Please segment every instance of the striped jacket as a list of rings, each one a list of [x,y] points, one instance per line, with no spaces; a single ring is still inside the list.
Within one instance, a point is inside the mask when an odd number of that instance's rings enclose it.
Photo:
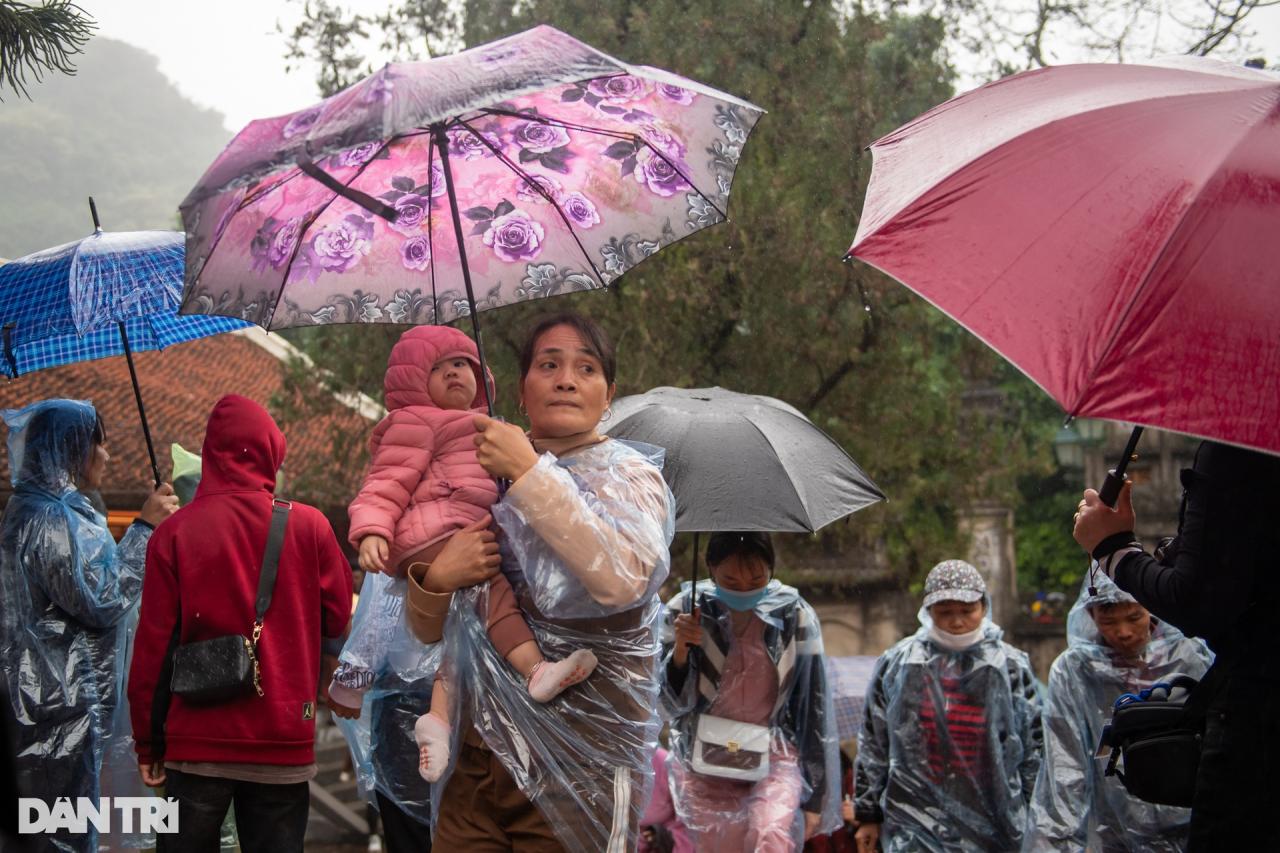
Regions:
[[[838,772],[838,743],[825,668],[820,624],[814,611],[795,589],[773,579],[767,588],[769,593],[753,612],[765,623],[763,642],[777,672],[778,694],[771,725],[796,748],[806,788],[802,800],[803,810],[821,813],[827,790],[827,774]],[[663,634],[663,702],[672,732],[672,746],[682,760],[688,760],[698,717],[715,701],[732,634],[729,608],[713,596],[714,584],[708,580],[698,584],[698,603],[704,635],[700,648],[689,656],[687,667],[677,669],[672,662],[675,617],[688,609],[689,585],[667,602]]]

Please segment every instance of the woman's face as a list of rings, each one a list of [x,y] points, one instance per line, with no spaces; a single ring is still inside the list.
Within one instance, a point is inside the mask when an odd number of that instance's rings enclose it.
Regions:
[[[719,563],[709,568],[713,581],[721,588],[736,592],[752,592],[764,587],[771,580],[767,564],[760,558],[734,554],[727,557]]]
[[[948,633],[957,635],[970,633],[980,627],[985,611],[985,606],[982,601],[964,602],[951,600],[938,602],[929,608],[930,617],[938,628]]]
[[[84,489],[93,490],[100,490],[104,480],[107,464],[110,457],[105,445],[95,443],[83,467],[81,474],[81,485]]]
[[[535,344],[534,356],[528,372],[521,382],[521,401],[528,413],[530,431],[534,438],[565,437],[594,430],[612,399],[615,388],[606,381],[599,359],[591,353],[589,346],[573,326],[557,325],[543,332]]]

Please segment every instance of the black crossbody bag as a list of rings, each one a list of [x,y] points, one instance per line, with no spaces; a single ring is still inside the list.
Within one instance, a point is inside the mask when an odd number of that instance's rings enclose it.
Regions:
[[[1136,695],[1126,694],[1117,701],[1112,720],[1104,727],[1099,744],[1099,757],[1110,756],[1103,775],[1116,776],[1131,795],[1149,803],[1190,808],[1194,795],[1208,707],[1221,680],[1221,670],[1211,669],[1201,682],[1182,674],[1167,682],[1160,682]],[[1187,692],[1182,701],[1171,701],[1171,694],[1177,687]]]
[[[170,691],[192,704],[215,704],[255,693],[259,696],[264,695],[257,649],[263,626],[264,617],[271,601],[291,503],[281,500],[273,500],[273,511],[259,579],[255,618],[250,638],[238,633],[176,646],[174,651]]]

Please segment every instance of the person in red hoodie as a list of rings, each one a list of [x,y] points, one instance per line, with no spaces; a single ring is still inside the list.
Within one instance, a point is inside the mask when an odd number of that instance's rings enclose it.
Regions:
[[[208,422],[202,455],[204,472],[194,500],[157,528],[148,545],[140,617],[128,683],[134,737],[143,781],[178,800],[178,833],[158,835],[159,850],[217,851],[220,827],[232,801],[243,851],[302,851],[309,806],[308,782],[314,775],[315,688],[319,679],[321,637],[340,638],[350,618],[352,583],[350,567],[326,518],[314,507],[293,503],[278,564],[278,574],[257,649],[263,692],[212,705],[194,705],[168,693],[172,642],[184,644],[231,634],[249,634],[254,622],[258,580],[272,512],[276,474],[285,457],[286,439],[269,414],[253,400],[229,394],[215,405]]]

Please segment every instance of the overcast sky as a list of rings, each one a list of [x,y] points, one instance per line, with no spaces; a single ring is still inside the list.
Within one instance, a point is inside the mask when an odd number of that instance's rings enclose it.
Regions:
[[[80,5],[99,22],[99,33],[140,46],[160,58],[160,69],[194,102],[223,112],[229,130],[237,131],[251,119],[293,112],[318,100],[313,65],[286,74],[284,56],[285,37],[276,29],[279,24],[287,31],[301,18],[302,3],[282,0],[79,0]],[[1280,59],[1280,6],[1258,10],[1248,20],[1259,35],[1258,42],[1270,60]],[[372,14],[385,11],[390,0],[341,0],[342,7]],[[371,57],[376,68],[388,57]]]

